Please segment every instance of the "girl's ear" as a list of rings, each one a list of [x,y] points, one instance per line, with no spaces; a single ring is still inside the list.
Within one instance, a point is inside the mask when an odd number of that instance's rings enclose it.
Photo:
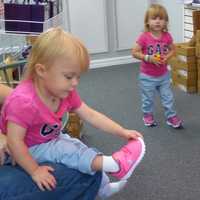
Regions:
[[[37,75],[41,78],[43,77],[46,71],[46,69],[44,65],[43,64],[39,64],[39,63],[35,65],[35,71]]]

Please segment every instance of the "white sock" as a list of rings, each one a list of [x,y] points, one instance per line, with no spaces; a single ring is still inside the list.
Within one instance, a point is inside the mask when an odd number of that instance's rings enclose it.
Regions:
[[[107,183],[109,184],[104,185],[104,187],[100,188],[99,193],[98,193],[100,198],[103,199],[107,198],[117,193],[122,190],[125,186],[127,182],[127,180],[120,180],[122,181]]]
[[[117,181],[119,182],[113,182],[111,183],[109,178],[105,172],[102,172],[102,178],[100,187],[98,192],[98,196],[103,199],[107,198],[117,193],[123,189],[127,182],[127,180]]]
[[[103,169],[101,169],[105,172],[115,172],[119,171],[119,166],[117,162],[111,157],[113,156],[103,156]]]

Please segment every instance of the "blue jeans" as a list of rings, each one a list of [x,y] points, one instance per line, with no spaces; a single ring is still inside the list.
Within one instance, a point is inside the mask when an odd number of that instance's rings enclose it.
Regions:
[[[98,192],[101,181],[101,176],[102,176],[101,172],[97,172],[97,173],[91,176],[91,175],[84,174],[76,170],[70,169],[65,166],[61,164],[45,163],[45,165],[47,164],[55,169],[53,173],[57,181],[57,187],[52,191],[41,191],[38,187],[32,180],[30,176],[26,173],[18,166],[14,167],[7,165],[0,167],[0,199],[3,200],[42,200],[46,199],[51,200],[94,200]]]
[[[147,113],[153,113],[154,109],[154,105],[155,95],[157,91],[161,99],[161,102],[165,110],[165,114],[166,118],[172,117],[176,115],[176,111],[174,109],[174,99],[173,94],[171,89],[170,78],[170,74],[168,73],[164,75],[159,77],[155,77],[149,76],[145,74],[141,73],[139,76],[139,82],[141,91],[142,103],[142,110],[144,114]]]
[[[29,148],[29,152],[35,160],[39,163],[49,161],[47,162],[61,163],[65,165],[70,168],[78,170],[83,173],[86,173],[92,175],[95,173],[91,168],[94,158],[99,154],[96,149],[90,148],[81,141],[79,139],[75,138],[72,137],[67,134],[60,133],[60,135],[55,139],[53,139],[48,142],[36,145],[33,146]]]

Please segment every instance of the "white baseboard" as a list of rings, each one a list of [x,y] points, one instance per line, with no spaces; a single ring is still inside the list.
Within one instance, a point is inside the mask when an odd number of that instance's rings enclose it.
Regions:
[[[118,57],[108,58],[102,59],[92,60],[90,64],[90,69],[105,67],[116,65],[125,64],[137,62],[139,62],[135,59],[131,57],[133,56],[124,56],[122,57]]]

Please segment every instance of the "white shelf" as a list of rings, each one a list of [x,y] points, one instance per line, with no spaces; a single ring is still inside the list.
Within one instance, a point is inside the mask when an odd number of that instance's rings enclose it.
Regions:
[[[193,8],[194,7],[196,7],[200,8],[200,3],[192,3]]]

